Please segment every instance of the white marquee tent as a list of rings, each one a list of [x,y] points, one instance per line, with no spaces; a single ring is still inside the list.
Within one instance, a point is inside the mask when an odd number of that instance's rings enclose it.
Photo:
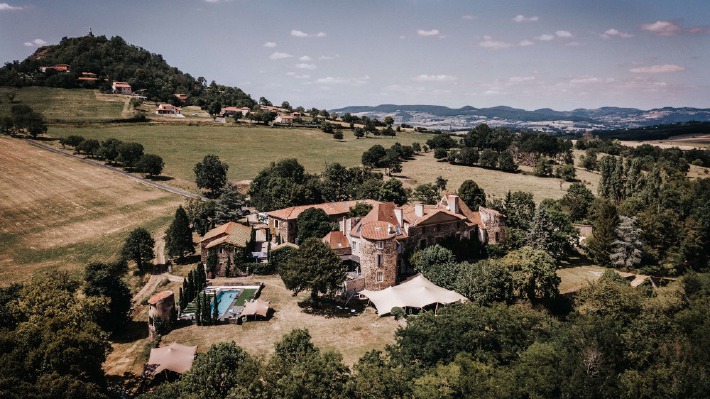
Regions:
[[[167,347],[157,348],[152,348],[147,364],[156,366],[152,373],[154,375],[159,373],[164,370],[169,370],[181,374],[187,371],[191,368],[196,352],[197,346],[187,346],[176,343],[174,343]]]
[[[396,307],[407,308],[405,307],[420,308],[437,303],[444,304],[467,301],[465,297],[453,291],[437,286],[420,274],[399,285],[391,287],[378,291],[362,290],[360,294],[366,296],[375,306],[379,315],[382,316],[391,312],[392,308]]]

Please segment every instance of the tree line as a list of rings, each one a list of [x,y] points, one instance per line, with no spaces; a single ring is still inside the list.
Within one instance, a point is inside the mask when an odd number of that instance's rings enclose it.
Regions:
[[[142,144],[133,142],[124,142],[115,138],[109,138],[102,141],[95,139],[86,139],[79,135],[71,135],[58,140],[63,147],[73,147],[76,153],[99,159],[105,160],[108,165],[120,165],[129,170],[144,173],[149,176],[157,176],[161,174],[164,167],[164,163],[161,157],[154,154],[144,153],[144,148]]]

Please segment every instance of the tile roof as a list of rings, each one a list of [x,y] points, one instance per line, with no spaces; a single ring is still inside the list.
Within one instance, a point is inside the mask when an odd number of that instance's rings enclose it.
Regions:
[[[252,228],[248,226],[233,222],[228,222],[207,232],[200,243],[206,243],[205,248],[211,248],[225,242],[235,245],[244,246],[250,241]],[[224,235],[223,238],[219,236]]]
[[[158,302],[163,300],[175,294],[171,291],[164,291],[159,293],[155,294],[148,299],[148,304],[153,305],[157,304]]]
[[[389,239],[395,237],[396,233],[395,226],[390,223],[382,221],[371,221],[373,222],[368,222],[362,225],[360,232],[362,238],[369,240],[384,240]]]
[[[330,231],[326,236],[322,238],[322,241],[330,246],[330,248],[335,250],[338,249],[350,248],[350,244],[344,234],[340,231]]]
[[[316,208],[324,210],[327,215],[330,216],[343,215],[348,213],[351,207],[355,206],[358,203],[366,203],[373,206],[380,203],[378,201],[370,200],[354,200],[350,201],[345,201],[308,205],[304,205],[291,207],[267,212],[267,216],[283,220],[295,220],[304,210],[311,208]]]
[[[128,83],[124,82],[113,82],[113,85],[116,87],[126,87],[130,88],[131,87]]]
[[[461,214],[457,214],[450,211],[444,207],[437,205],[423,205],[424,209],[423,216],[417,216],[415,207],[410,205],[405,205],[401,208],[403,209],[403,219],[411,226],[415,226],[423,224],[437,215],[445,215],[452,216],[465,222],[472,223],[467,217]]]
[[[399,223],[395,214],[395,204],[391,201],[386,203],[379,203],[375,204],[370,212],[356,223],[353,226],[350,232],[351,236],[359,237],[362,233],[363,228],[368,224],[374,222],[384,222],[393,226],[396,230]],[[398,236],[404,235],[404,231],[400,229]]]

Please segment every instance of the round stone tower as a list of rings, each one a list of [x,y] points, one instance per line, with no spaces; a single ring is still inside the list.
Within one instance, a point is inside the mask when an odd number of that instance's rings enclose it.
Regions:
[[[398,258],[395,226],[390,223],[382,221],[373,221],[363,225],[361,229],[361,246],[360,263],[361,273],[365,281],[364,288],[368,290],[380,290],[395,285],[397,280],[397,258]]]

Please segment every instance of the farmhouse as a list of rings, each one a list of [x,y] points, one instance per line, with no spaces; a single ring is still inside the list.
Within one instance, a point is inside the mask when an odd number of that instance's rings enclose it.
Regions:
[[[232,117],[238,114],[239,114],[243,116],[247,115],[250,111],[251,110],[247,107],[240,107],[228,106],[230,107],[225,107],[221,109],[220,114],[224,117]]]
[[[294,116],[286,114],[280,114],[275,118],[274,122],[277,123],[281,123],[290,124],[294,122],[295,118]]]
[[[98,80],[98,76],[94,73],[88,72],[82,72],[78,78],[76,79],[80,81],[90,82],[94,82]]]
[[[183,103],[185,103],[188,97],[187,94],[175,93],[174,96]]]
[[[159,105],[156,110],[156,114],[163,115],[181,115],[182,113],[182,108],[180,107],[176,107],[170,104],[159,104]]]
[[[52,66],[40,66],[39,68],[40,72],[45,73],[49,70],[53,70],[59,73],[65,73],[69,72],[70,68],[70,65],[66,64],[56,64]]]
[[[482,242],[501,242],[504,237],[504,215],[490,209],[482,208],[477,212],[472,211],[454,194],[446,194],[437,205],[405,205],[399,208],[393,202],[383,203],[371,200],[359,201],[347,201],[294,207],[268,212],[269,224],[274,236],[293,243],[297,234],[296,219],[300,213],[311,207],[323,209],[332,222],[338,222],[339,230],[328,233],[322,240],[345,261],[352,262],[354,271],[350,272],[344,288],[349,292],[358,292],[362,290],[380,290],[395,285],[407,270],[403,254],[437,244],[450,237],[465,239],[476,238]],[[349,209],[359,202],[365,202],[373,207],[365,217],[347,217]]]
[[[126,82],[113,81],[112,88],[113,93],[118,94],[124,94],[128,95],[132,94],[132,89],[130,85]]]
[[[252,228],[235,222],[229,222],[211,230],[206,233],[200,242],[201,260],[205,264],[209,251],[215,251],[217,256],[218,264],[215,274],[218,276],[225,276],[227,268],[228,262],[232,262],[238,249],[242,249],[246,248],[252,237]]]

